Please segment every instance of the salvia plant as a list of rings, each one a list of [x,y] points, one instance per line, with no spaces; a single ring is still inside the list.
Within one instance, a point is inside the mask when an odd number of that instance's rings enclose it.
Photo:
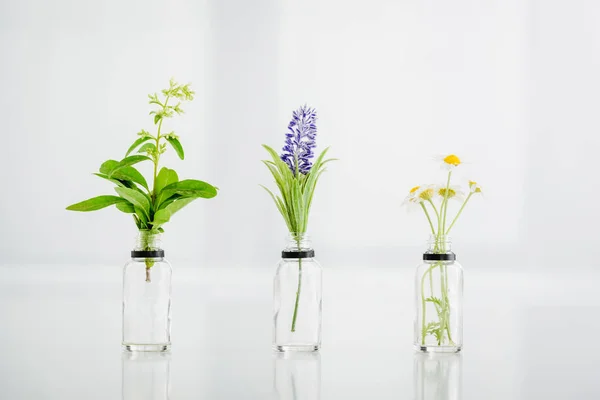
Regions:
[[[454,169],[461,165],[461,159],[452,153],[451,155],[438,157],[443,169],[448,171],[446,182],[440,185],[427,184],[413,187],[405,199],[403,204],[410,208],[421,208],[426,218],[433,237],[434,252],[442,254],[446,252],[446,239],[471,198],[482,193],[481,187],[474,181],[468,181],[469,190],[467,195],[457,186],[451,184],[452,173]],[[433,296],[425,297],[424,290],[421,290],[421,301],[423,310],[428,302],[433,304],[437,314],[437,321],[427,321],[425,312],[421,322],[422,345],[428,335],[433,335],[439,346],[447,341],[454,346],[449,325],[450,317],[450,308],[446,275],[446,266],[441,261],[431,265],[421,278],[422,288],[428,276],[430,281],[436,269],[440,275],[440,297]],[[449,201],[458,201],[460,206],[454,217],[449,216]]]
[[[150,111],[155,127],[155,133],[151,133],[143,129],[138,133],[138,137],[128,149],[121,160],[108,160],[101,164],[99,172],[93,174],[114,184],[116,195],[101,195],[69,206],[66,210],[87,212],[99,210],[114,205],[121,212],[132,215],[137,228],[147,240],[144,250],[150,250],[150,235],[164,232],[163,227],[176,212],[198,198],[214,198],[217,194],[217,188],[205,182],[191,179],[180,180],[175,170],[164,167],[159,169],[161,156],[167,151],[167,145],[173,148],[180,159],[184,160],[184,150],[178,136],[172,131],[165,131],[164,126],[165,121],[183,113],[182,103],[192,101],[195,93],[191,90],[189,84],[179,84],[171,78],[169,88],[162,90],[161,95],[155,93],[148,95],[149,103],[154,109]],[[150,186],[144,176],[133,166],[147,161],[152,164],[153,173]],[[152,261],[147,261],[147,268],[152,267]]]
[[[267,167],[273,176],[279,192],[277,195],[266,187],[261,185],[270,195],[283,218],[290,233],[294,238],[300,250],[302,236],[306,233],[310,211],[316,186],[321,175],[325,170],[325,165],[334,159],[324,159],[329,148],[325,148],[314,161],[315,155],[317,127],[316,128],[317,114],[315,109],[305,105],[294,111],[285,136],[285,142],[280,155],[269,146],[262,144],[272,159],[262,161]],[[294,333],[301,285],[302,261],[299,258],[299,280],[291,331]]]

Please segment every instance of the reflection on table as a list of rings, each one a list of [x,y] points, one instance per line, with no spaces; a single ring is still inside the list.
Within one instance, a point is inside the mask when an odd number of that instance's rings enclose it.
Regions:
[[[298,353],[276,353],[274,356],[274,388],[277,400],[319,400],[321,392],[321,360],[319,352],[309,353]]]
[[[168,400],[170,393],[170,367],[171,357],[170,353],[140,352],[124,352],[122,356],[122,400]]]
[[[421,353],[416,353],[414,357],[414,375],[413,373],[415,396],[415,400],[462,400],[462,357],[460,353],[439,353],[435,354]]]

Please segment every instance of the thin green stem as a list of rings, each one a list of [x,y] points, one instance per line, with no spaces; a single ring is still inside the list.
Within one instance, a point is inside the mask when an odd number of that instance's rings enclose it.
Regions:
[[[164,118],[161,118],[158,126],[155,146],[156,146],[156,150],[154,162],[153,181],[152,195],[151,196],[155,201],[157,193],[155,192],[157,175],[160,156],[160,148],[161,130]],[[170,96],[166,94],[164,106],[162,105],[164,111],[167,107]]]
[[[448,235],[448,234],[456,222],[458,218],[461,214],[467,203],[473,194],[474,193],[470,193],[465,200],[463,204],[454,218],[448,229],[445,234]]]
[[[448,173],[447,183],[446,188],[444,195],[444,199],[442,203],[441,212],[443,212],[442,229],[437,233],[440,234],[444,232],[445,232],[446,221],[447,215],[448,199],[449,189],[452,171],[450,170]]]
[[[432,233],[435,237],[436,233],[433,224],[430,217],[429,213],[426,208],[423,202],[420,203],[420,204],[426,216],[428,221],[431,228]]]
[[[437,209],[437,208],[431,199],[426,200],[430,203],[436,215],[438,226],[438,232],[440,228],[440,215]],[[434,235],[435,237],[435,234]]]
[[[299,302],[300,295],[301,291],[302,275],[302,260],[300,257],[298,260],[299,266],[298,281],[298,285],[296,295],[294,310],[292,323],[291,328],[291,332],[295,332],[296,321],[297,317]],[[297,241],[298,250],[299,252],[301,248],[300,243],[300,239],[298,236]]]

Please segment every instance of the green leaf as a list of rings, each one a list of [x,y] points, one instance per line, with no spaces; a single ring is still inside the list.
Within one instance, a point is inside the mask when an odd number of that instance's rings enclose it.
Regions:
[[[167,186],[160,192],[158,205],[176,193],[185,197],[202,198],[214,198],[217,194],[217,189],[208,183],[202,181],[189,179],[173,183]]]
[[[174,201],[168,205],[165,209],[168,210],[171,216],[193,201],[196,200],[196,197],[190,197],[186,198],[182,198]]]
[[[140,155],[132,155],[134,156],[129,156],[120,161],[108,174],[111,178],[113,174],[121,169],[146,160],[152,161],[149,157]]]
[[[153,143],[147,143],[145,144],[139,148],[138,153],[154,153],[156,150],[156,145]]]
[[[121,187],[127,187],[124,183],[117,179],[110,178],[106,175],[99,173],[94,173],[92,174],[107,180]]]
[[[150,210],[150,204],[147,197],[143,194],[133,189],[120,187],[116,187],[115,190],[120,196],[145,212],[145,216],[149,218]]]
[[[180,198],[172,201],[165,207],[161,209],[155,213],[154,218],[153,225],[161,225],[169,221],[174,214],[193,201],[196,200],[196,197],[188,197],[186,198]]]
[[[174,149],[181,160],[185,159],[184,158],[184,151],[182,146],[178,139],[174,137],[170,136],[165,138],[171,145]]]
[[[102,174],[109,176],[111,171],[119,164],[119,162],[115,160],[107,160],[100,166],[99,171]]]
[[[178,182],[178,177],[177,173],[173,170],[166,167],[162,167],[157,176],[156,183],[154,189],[155,193],[158,194],[163,190],[163,188],[173,183]]]
[[[131,166],[120,168],[115,172],[113,172],[112,177],[120,180],[127,181],[131,181],[139,184],[148,190],[148,186],[146,181],[142,174],[138,170]]]
[[[162,119],[162,115],[157,113],[154,117],[154,121],[155,125]]]
[[[65,209],[72,211],[78,211],[85,212],[98,210],[109,206],[115,204],[124,203],[128,202],[120,197],[108,195],[104,195],[102,196],[98,196],[69,206]],[[122,188],[116,188],[119,189],[124,189]]]
[[[162,209],[158,211],[157,211],[154,216],[153,223],[152,221],[153,226],[158,226],[163,224],[169,221],[171,215],[169,211],[166,209]]]
[[[135,213],[135,209],[133,205],[131,203],[127,202],[121,202],[116,204],[116,208],[125,213],[133,214]]]
[[[148,227],[148,217],[144,210],[139,207],[135,206],[134,205],[135,215],[139,221],[139,225],[140,229],[147,229]]]
[[[152,139],[152,137],[150,136],[143,136],[139,138],[130,146],[125,156],[127,157],[132,152],[140,145],[145,142]]]

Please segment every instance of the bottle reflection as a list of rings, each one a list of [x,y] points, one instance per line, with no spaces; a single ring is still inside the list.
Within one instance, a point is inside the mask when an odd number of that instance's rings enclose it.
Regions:
[[[415,399],[420,400],[462,400],[462,357],[460,353],[437,353],[433,354],[423,353],[416,353],[414,359],[414,373],[413,377],[415,386]]]
[[[274,367],[274,385],[277,400],[319,400],[321,389],[321,362],[319,352],[309,353],[297,352],[299,353],[279,353],[275,354]]]
[[[122,400],[168,400],[170,391],[170,353],[144,352],[124,352],[122,356]]]

